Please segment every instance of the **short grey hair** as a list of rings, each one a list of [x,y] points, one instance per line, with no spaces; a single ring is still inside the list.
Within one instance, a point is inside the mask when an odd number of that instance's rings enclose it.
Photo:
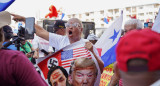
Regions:
[[[124,26],[127,25],[136,25],[136,29],[142,29],[143,27],[143,23],[138,19],[131,19],[127,21],[126,21],[124,25]]]
[[[69,21],[74,20],[75,22],[80,24],[81,28],[83,28],[83,24],[81,20],[77,18],[72,18],[67,21]]]

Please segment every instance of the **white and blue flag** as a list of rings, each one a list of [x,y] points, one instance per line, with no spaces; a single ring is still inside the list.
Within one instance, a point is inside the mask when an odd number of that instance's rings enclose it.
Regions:
[[[102,59],[104,63],[104,67],[105,67],[116,61],[116,55],[115,51],[117,43],[118,43],[119,39],[121,36],[121,31],[123,19],[123,12],[122,12],[120,17],[113,22],[109,28],[105,30],[105,31],[100,38],[96,43],[95,46],[98,50],[100,52],[101,58]]]
[[[160,33],[160,8],[159,11],[155,21],[153,25],[152,30],[157,32]]]
[[[0,12],[5,10],[16,0],[0,0]]]

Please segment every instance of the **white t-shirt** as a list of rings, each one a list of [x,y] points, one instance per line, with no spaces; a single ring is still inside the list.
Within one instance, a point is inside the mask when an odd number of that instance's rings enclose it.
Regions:
[[[57,51],[63,48],[68,45],[70,45],[70,42],[68,37],[66,36],[64,36],[52,33],[49,33],[49,45],[53,47],[55,47],[56,51]],[[80,42],[81,41],[85,42],[89,41],[89,40],[81,38]]]
[[[40,49],[43,49],[48,52],[53,52],[53,48],[50,46],[49,45],[49,41],[46,40],[37,36],[35,36],[35,37],[32,41],[32,45],[34,49],[40,48],[39,49],[39,57],[44,57],[44,53],[40,51],[42,50]]]

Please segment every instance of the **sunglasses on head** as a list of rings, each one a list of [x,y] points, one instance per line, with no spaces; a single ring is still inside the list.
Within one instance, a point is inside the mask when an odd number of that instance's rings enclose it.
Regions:
[[[81,26],[80,25],[79,23],[68,24],[70,23],[65,23],[65,27],[68,28],[69,27],[73,27],[77,28]]]

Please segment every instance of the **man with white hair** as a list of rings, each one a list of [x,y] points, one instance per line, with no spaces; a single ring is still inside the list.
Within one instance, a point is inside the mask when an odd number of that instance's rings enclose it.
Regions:
[[[124,32],[127,33],[127,32],[132,30],[135,29],[142,29],[143,27],[143,26],[142,22],[138,19],[131,19],[127,21],[126,20],[124,27]]]
[[[66,46],[79,41],[84,42],[84,43],[88,42],[88,40],[81,38],[81,35],[83,31],[83,25],[81,21],[79,19],[75,18],[71,18],[71,20],[70,18],[66,24],[65,23],[66,31],[66,35],[68,36],[62,36],[57,34],[51,33],[48,32],[41,27],[39,25],[35,24],[36,34],[37,35],[42,38],[48,40],[50,45],[54,47],[58,50],[59,50]],[[103,61],[101,60],[100,56],[96,56],[95,51],[94,53],[91,49],[91,51],[95,57],[99,65],[99,67],[101,71],[101,73],[102,73],[104,65]],[[25,21],[25,17],[13,14],[12,15],[13,17],[14,15],[13,20],[18,21],[23,21],[23,22]],[[90,46],[89,44],[90,44],[89,42],[88,45],[86,46]]]

